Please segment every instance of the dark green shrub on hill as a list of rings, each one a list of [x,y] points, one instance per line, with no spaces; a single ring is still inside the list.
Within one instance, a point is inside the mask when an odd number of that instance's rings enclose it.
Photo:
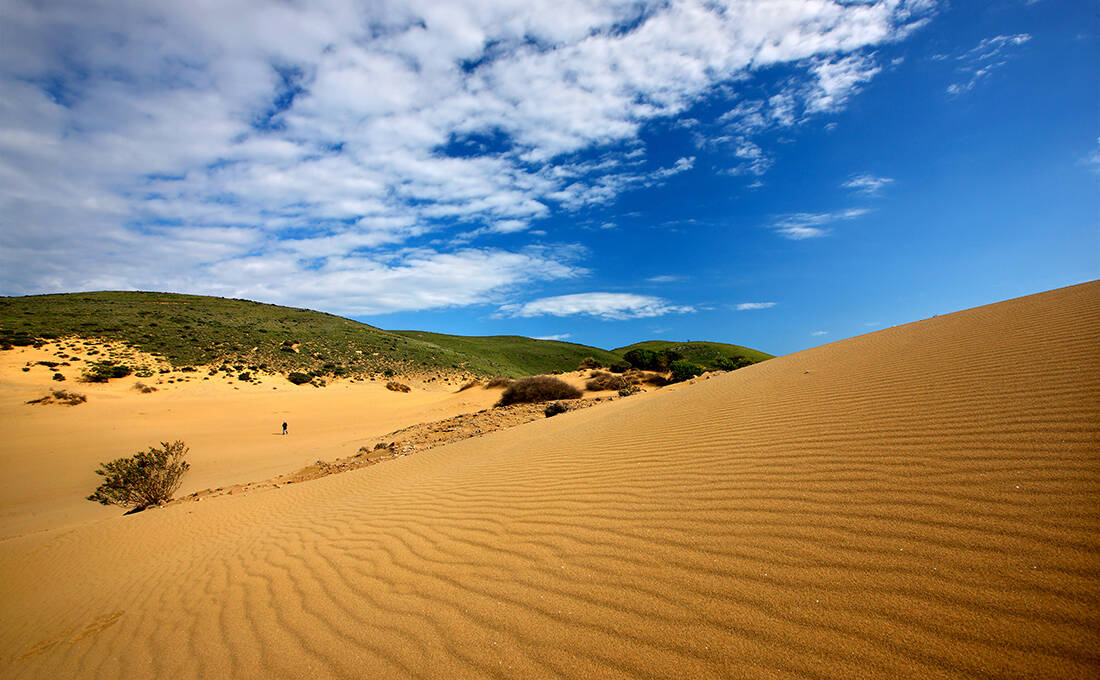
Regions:
[[[671,374],[670,378],[671,382],[681,382],[700,375],[706,371],[703,367],[693,363],[681,360],[671,362],[670,369]]]
[[[611,373],[621,374],[631,369],[631,365],[624,361],[612,363],[608,368]]]
[[[680,353],[670,349],[655,351],[641,348],[628,351],[623,356],[624,360],[636,369],[663,372],[668,371],[672,363],[683,358]]]
[[[89,363],[81,379],[83,382],[108,382],[110,379],[126,377],[132,373],[132,369],[128,366],[111,361],[101,361],[97,362]]]
[[[237,377],[238,380],[244,382],[249,382],[251,379],[251,373],[247,372],[241,372]]]
[[[741,356],[735,357],[720,357],[715,362],[715,366],[720,370],[736,370],[753,364],[754,362],[747,357]]]
[[[308,383],[312,380],[312,376],[299,372],[292,372],[286,377],[289,381],[296,385]]]
[[[575,399],[582,396],[581,391],[559,379],[548,376],[535,376],[519,379],[511,383],[503,392],[497,406],[504,406],[515,403],[533,403],[563,399]]]

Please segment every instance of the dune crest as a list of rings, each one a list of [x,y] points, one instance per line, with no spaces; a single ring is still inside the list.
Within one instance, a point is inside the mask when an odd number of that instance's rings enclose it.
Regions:
[[[1095,282],[930,319],[783,357],[692,385],[547,419],[311,483],[191,504],[0,542],[0,675],[13,678],[388,677],[619,677],[830,678],[1089,677],[1100,665],[1100,284]]]

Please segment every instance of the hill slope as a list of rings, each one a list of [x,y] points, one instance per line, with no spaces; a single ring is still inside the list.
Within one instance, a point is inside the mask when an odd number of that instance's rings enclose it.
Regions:
[[[685,360],[701,365],[710,370],[718,369],[717,362],[721,358],[736,359],[740,357],[746,357],[755,363],[770,359],[773,355],[736,345],[714,342],[677,342],[657,340],[636,343],[611,350],[621,356],[633,349],[645,349],[656,352],[664,350],[672,350],[681,354]]]
[[[1094,676],[1100,657],[1100,286],[1093,283],[926,320],[790,355],[707,380],[541,421],[359,471],[269,492],[164,509],[89,525],[59,536],[40,535],[0,542],[0,668],[6,677],[544,677],[1066,678]]]
[[[594,347],[567,342],[533,339],[520,336],[459,336],[417,331],[392,331],[393,333],[461,353],[476,356],[496,368],[497,372],[511,377],[547,373],[556,370],[574,370],[585,357],[592,357],[606,365],[622,360],[620,355]]]
[[[0,341],[28,345],[34,337],[50,338],[67,335],[121,340],[143,351],[162,356],[177,367],[204,364],[236,364],[282,372],[303,371],[327,375],[397,373],[461,373],[516,376],[574,370],[583,358],[591,356],[606,364],[620,360],[621,354],[579,344],[512,336],[467,337],[416,331],[388,331],[327,313],[235,299],[166,293],[136,292],[97,292],[0,298]],[[736,348],[766,358],[762,353]]]

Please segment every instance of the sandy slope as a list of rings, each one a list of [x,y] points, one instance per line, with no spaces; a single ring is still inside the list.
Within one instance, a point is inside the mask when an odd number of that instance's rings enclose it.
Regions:
[[[824,678],[1091,677],[1100,663],[1100,284],[1092,283],[911,324],[777,359],[674,391],[643,395],[301,485],[163,509],[0,542],[0,676],[9,677],[197,678],[202,677],[791,677]]]
[[[54,359],[51,345],[38,350],[30,348],[0,352],[0,422],[4,422],[4,436],[0,441],[0,538],[118,515],[118,509],[100,507],[83,499],[100,483],[94,471],[100,462],[126,456],[162,441],[182,440],[189,445],[192,468],[179,493],[258,480],[294,471],[317,460],[350,455],[370,439],[409,425],[488,408],[499,396],[500,390],[473,389],[454,394],[455,388],[429,385],[402,395],[385,389],[382,383],[340,381],[322,389],[293,385],[281,377],[265,376],[261,385],[227,381],[221,376],[203,382],[204,374],[174,374],[191,382],[171,384],[131,377],[100,384],[77,383],[82,364],[60,369],[70,378],[62,383],[51,381],[52,370],[36,365],[27,373],[20,369],[25,363]],[[86,394],[88,402],[74,407],[58,405],[28,406],[25,401],[47,395],[52,387]],[[158,391],[143,395],[132,388],[137,381],[156,386]],[[289,436],[281,437],[281,422],[289,423]]]

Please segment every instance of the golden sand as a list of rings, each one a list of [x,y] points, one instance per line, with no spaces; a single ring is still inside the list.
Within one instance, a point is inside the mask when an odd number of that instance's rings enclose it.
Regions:
[[[1100,654],[1100,285],[1096,282],[909,324],[777,359],[675,390],[651,393],[493,433],[390,462],[301,484],[33,533],[0,541],[0,676],[18,678],[449,678],[453,677],[692,678],[883,678],[1096,677]],[[19,486],[6,478],[3,495]]]

